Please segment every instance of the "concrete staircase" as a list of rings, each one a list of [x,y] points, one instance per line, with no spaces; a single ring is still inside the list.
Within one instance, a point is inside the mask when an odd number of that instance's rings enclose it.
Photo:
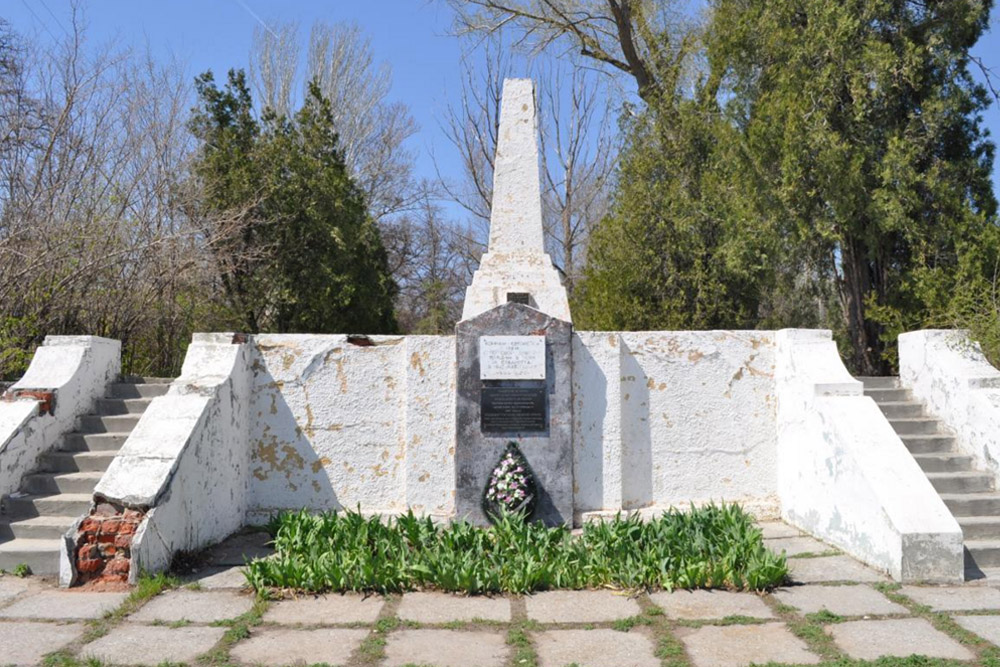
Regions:
[[[133,429],[152,398],[166,394],[171,379],[129,377],[110,385],[105,398],[99,399],[96,413],[83,416],[78,420],[77,431],[66,434],[55,450],[41,457],[39,469],[22,480],[21,491],[3,498],[0,504],[0,569],[10,571],[20,564],[27,564],[34,574],[47,575],[57,574],[59,565],[59,538],[68,530],[75,520],[89,511],[94,488]]]
[[[958,451],[955,439],[937,419],[927,415],[923,403],[912,398],[908,389],[902,388],[897,377],[860,377],[866,395],[873,398],[962,528],[966,553],[966,578],[981,578],[991,569],[1000,567],[1000,494],[994,488],[993,475],[976,469],[974,459]],[[1000,575],[1000,570],[995,570],[990,576]]]

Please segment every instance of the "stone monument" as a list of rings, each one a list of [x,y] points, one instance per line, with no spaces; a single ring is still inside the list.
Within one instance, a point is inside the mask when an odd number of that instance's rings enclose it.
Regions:
[[[549,256],[544,252],[534,94],[531,79],[507,79],[504,84],[495,169],[489,247],[467,291],[462,320],[456,327],[457,381],[456,414],[456,515],[480,524],[488,521],[480,505],[489,476],[509,441],[515,441],[534,471],[537,484],[537,506],[532,518],[551,524],[573,524],[572,383],[572,328],[566,291]]]

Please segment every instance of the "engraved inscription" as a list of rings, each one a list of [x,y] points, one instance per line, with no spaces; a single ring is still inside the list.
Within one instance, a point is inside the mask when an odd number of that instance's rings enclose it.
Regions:
[[[480,380],[545,380],[545,336],[481,336],[479,340],[480,364]]]
[[[533,387],[484,386],[481,391],[481,431],[486,432],[502,433],[513,432],[543,432],[548,430],[548,421],[545,385]]]

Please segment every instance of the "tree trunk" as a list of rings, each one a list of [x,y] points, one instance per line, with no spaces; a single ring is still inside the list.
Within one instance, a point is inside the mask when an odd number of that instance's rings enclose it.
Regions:
[[[865,307],[865,298],[873,290],[872,271],[864,244],[856,239],[846,238],[841,247],[841,278],[838,282],[840,299],[846,320],[848,337],[851,346],[850,369],[855,374],[865,376],[885,374],[889,368],[882,358],[883,344],[880,338],[880,327],[866,318]]]

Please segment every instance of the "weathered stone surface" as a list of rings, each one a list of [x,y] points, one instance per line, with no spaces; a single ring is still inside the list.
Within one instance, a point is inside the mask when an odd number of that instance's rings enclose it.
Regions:
[[[757,618],[773,618],[774,614],[768,605],[757,595],[750,593],[738,593],[734,592],[697,590],[693,591],[678,590],[671,592],[661,592],[650,594],[651,601],[664,610],[669,617],[680,619],[720,619],[729,616],[743,616]]]
[[[787,538],[801,536],[801,532],[795,527],[781,521],[768,521],[766,522],[761,522],[757,525],[761,530],[764,539]]]
[[[766,547],[779,554],[783,552],[788,556],[794,556],[809,553],[822,553],[832,550],[833,548],[813,538],[805,536],[769,539],[765,543]]]
[[[658,667],[661,661],[654,655],[654,643],[646,636],[638,631],[623,632],[607,629],[571,630],[555,630],[539,633],[534,638],[536,648],[542,667],[560,667],[574,663],[580,667],[620,667],[624,665],[631,667]]]
[[[44,655],[61,649],[81,636],[86,628],[81,624],[61,624],[30,622],[2,622],[0,626],[0,664],[29,665],[41,663]]]
[[[245,664],[280,665],[305,664],[317,664],[340,665],[347,662],[351,654],[365,638],[369,631],[365,629],[330,629],[298,630],[281,628],[255,630],[250,638],[239,643],[232,649],[230,656]]]
[[[57,590],[42,592],[20,600],[0,610],[0,618],[39,618],[59,620],[100,618],[105,613],[118,607],[127,597],[127,593],[102,593]]]
[[[165,662],[174,663],[193,663],[198,656],[211,650],[227,631],[225,627],[188,626],[176,628],[165,626],[150,626],[127,623],[112,629],[110,633],[83,647],[80,654],[86,658],[93,658],[108,663],[122,665],[158,665]]]
[[[247,561],[257,558],[263,558],[273,554],[274,549],[267,544],[272,539],[267,532],[252,532],[232,536],[225,540],[208,551],[207,558],[215,565],[232,565],[243,566]]]
[[[532,467],[536,479],[539,496],[534,518],[549,524],[573,523],[572,385],[571,381],[572,365],[571,324],[551,317],[530,307],[515,303],[506,303],[456,326],[457,368],[456,425],[456,515],[484,525],[487,520],[480,506],[482,494],[490,473],[509,441],[518,441],[522,452]],[[546,339],[548,416],[549,431],[538,433],[483,434],[480,421],[480,394],[483,383],[479,371],[479,337],[483,335],[544,335]]]
[[[824,586],[812,586],[808,585],[780,589],[773,594],[781,603],[795,607],[803,613],[815,613],[825,609],[832,613],[845,616],[900,614],[908,613],[906,608],[893,602],[877,591],[864,585]]]
[[[8,576],[0,576],[0,607],[32,588],[32,584],[30,579],[25,579]]]
[[[505,598],[470,597],[431,592],[417,592],[405,594],[397,610],[397,616],[401,619],[433,624],[457,621],[471,621],[475,619],[509,622],[511,618],[510,601]]]
[[[500,666],[506,664],[509,649],[506,645],[504,635],[490,632],[475,632],[435,629],[412,629],[393,633],[389,636],[386,648],[386,661],[382,664],[388,667],[416,664],[420,665],[432,664],[438,667],[465,667],[472,665],[485,667]]]
[[[641,614],[641,609],[636,601],[625,596],[602,590],[603,591],[554,591],[537,593],[525,599],[528,617],[533,620],[544,623],[579,623],[608,622]]]
[[[927,620],[916,618],[903,619],[865,620],[833,624],[827,627],[837,646],[852,658],[873,659],[883,656],[904,657],[914,655],[962,660],[971,660],[975,657],[973,653],[954,640],[936,629]]]
[[[343,595],[332,594],[319,596],[310,596],[272,603],[264,616],[264,622],[291,625],[299,624],[308,625],[328,625],[354,623],[374,623],[383,605],[382,598],[375,596],[364,597],[360,595],[348,594]]]
[[[980,615],[976,616],[954,616],[953,619],[963,628],[996,645],[1000,646],[1000,616],[992,615]]]
[[[696,629],[678,629],[677,634],[683,643],[692,662],[697,667],[739,667],[751,664],[773,662],[795,664],[817,664],[821,659],[808,650],[804,642],[793,635],[783,624],[770,623],[762,625],[706,626]]]
[[[991,609],[1000,609],[1000,591],[994,588],[969,586],[957,587],[926,587],[904,586],[899,592],[920,604],[929,606],[936,611],[945,611]]]
[[[224,566],[222,567],[211,567],[203,569],[184,578],[185,584],[195,584],[199,587],[206,590],[223,589],[235,589],[247,587],[247,582],[243,572],[243,568],[239,566]]]
[[[246,595],[228,591],[206,591],[174,590],[160,595],[148,602],[137,612],[131,616],[130,620],[138,622],[150,622],[157,621],[170,622],[186,620],[197,623],[209,623],[236,618],[250,610],[252,606],[252,598]]]
[[[866,567],[859,562],[847,556],[829,556],[831,557],[789,559],[789,576],[793,581],[801,583],[815,583],[839,581],[872,582],[888,581],[888,577]]]

